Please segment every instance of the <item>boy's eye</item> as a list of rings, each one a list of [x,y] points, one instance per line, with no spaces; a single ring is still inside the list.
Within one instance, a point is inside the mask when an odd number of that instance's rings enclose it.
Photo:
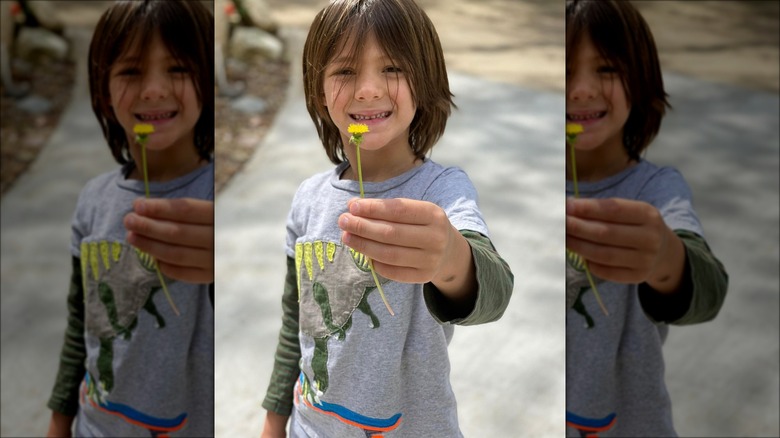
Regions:
[[[140,73],[140,69],[133,67],[126,67],[128,68],[123,68],[119,70],[116,74],[118,76],[132,76],[139,75]]]
[[[169,73],[184,74],[189,73],[189,69],[187,67],[178,65],[177,66],[173,66],[169,68]]]

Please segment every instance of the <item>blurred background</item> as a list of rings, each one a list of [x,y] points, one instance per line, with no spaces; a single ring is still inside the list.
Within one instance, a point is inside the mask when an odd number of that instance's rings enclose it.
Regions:
[[[666,114],[659,135],[646,152],[646,158],[658,164],[677,166],[693,190],[694,204],[710,247],[724,264],[730,276],[729,291],[720,314],[714,321],[689,327],[672,327],[665,346],[666,379],[672,402],[675,425],[680,436],[759,437],[780,436],[779,404],[780,384],[780,306],[779,247],[780,127],[780,1],[712,1],[708,2],[646,1],[635,3],[646,18],[656,40],[672,109]]]

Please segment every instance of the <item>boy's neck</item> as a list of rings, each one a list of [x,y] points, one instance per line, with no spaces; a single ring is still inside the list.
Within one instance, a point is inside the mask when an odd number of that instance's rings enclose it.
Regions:
[[[604,154],[597,150],[591,151],[576,151],[577,175],[578,182],[596,182],[617,174],[630,167],[638,163],[637,161],[629,158],[627,153],[623,150],[622,153],[614,154]],[[566,166],[566,176],[567,180],[572,180],[572,172],[570,158],[570,153],[567,145]]]
[[[146,156],[148,177],[149,181],[160,182],[167,182],[188,174],[193,171],[207,164],[209,162],[200,158],[197,154],[193,153],[184,154],[180,156],[171,156],[177,154],[173,151],[169,150],[163,151],[153,151],[147,150]],[[128,177],[130,179],[142,180],[144,179],[142,162],[140,148],[134,147],[131,153],[136,165]]]
[[[362,177],[364,182],[382,182],[398,176],[410,170],[423,164],[423,160],[418,158],[410,150],[400,153],[392,153],[387,147],[379,150],[365,150],[361,149],[361,165]],[[355,145],[349,144],[345,150],[350,166],[341,174],[341,179],[358,181],[357,155]]]

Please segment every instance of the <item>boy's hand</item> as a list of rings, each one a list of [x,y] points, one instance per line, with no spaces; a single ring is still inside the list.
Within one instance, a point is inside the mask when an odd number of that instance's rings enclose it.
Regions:
[[[286,427],[289,417],[281,415],[267,410],[266,418],[261,435],[261,438],[286,438]]]
[[[679,286],[684,271],[685,251],[681,241],[666,225],[659,211],[648,203],[617,198],[603,199],[576,199],[568,198],[566,206],[566,246],[586,259],[593,274],[606,280],[622,283],[648,283],[655,291],[667,293],[675,292]]]
[[[349,212],[341,215],[338,224],[343,231],[342,240],[346,245],[372,259],[376,272],[389,279],[407,283],[423,283],[432,282],[443,294],[456,301],[472,298],[476,289],[476,280],[470,246],[463,236],[452,226],[443,210],[433,203],[408,199],[351,199],[348,204]]]
[[[172,278],[185,282],[206,284],[214,282],[214,202],[189,198],[173,199],[147,199],[139,198],[134,201],[134,211],[127,214],[124,219],[124,224],[128,231],[127,236],[128,243],[154,257],[163,273]]]
[[[69,438],[72,436],[71,431],[71,426],[74,418],[52,410],[52,414],[47,433],[47,438]]]

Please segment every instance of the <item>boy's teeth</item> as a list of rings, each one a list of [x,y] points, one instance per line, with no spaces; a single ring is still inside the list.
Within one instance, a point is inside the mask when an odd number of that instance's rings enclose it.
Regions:
[[[371,120],[379,118],[383,118],[388,117],[390,113],[388,112],[384,112],[382,113],[377,114],[370,116],[365,116],[356,114],[352,117],[356,120],[362,121],[363,120]]]
[[[593,112],[595,113],[583,114],[569,114],[569,119],[575,121],[580,121],[593,119],[602,117],[605,113],[606,112]]]
[[[138,114],[139,119],[146,121],[149,121],[172,118],[175,113],[173,112],[167,112],[169,113],[164,113],[153,115]]]

